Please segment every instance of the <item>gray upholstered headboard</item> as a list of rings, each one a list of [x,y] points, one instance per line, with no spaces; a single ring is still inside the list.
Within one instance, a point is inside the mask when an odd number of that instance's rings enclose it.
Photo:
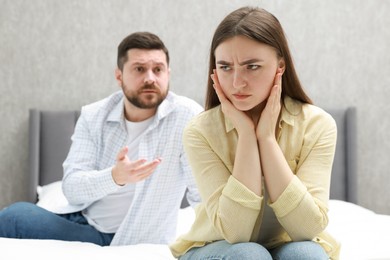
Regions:
[[[63,171],[62,164],[68,153],[71,143],[71,136],[80,113],[79,111],[42,111],[35,109],[31,109],[29,113],[29,175],[30,179],[29,184],[29,202],[36,202],[37,198],[37,185],[44,185],[56,181],[61,180],[63,176]]]
[[[37,185],[44,185],[62,179],[63,173],[62,164],[67,155],[71,142],[70,138],[73,133],[74,127],[79,116],[79,111],[42,111],[32,108],[29,112],[29,174],[30,178],[29,187],[29,201],[36,202],[37,196],[36,189]],[[333,167],[331,187],[331,199],[337,199],[357,203],[356,176],[357,150],[356,144],[357,140],[356,125],[356,108],[348,108],[346,109],[328,109],[327,111],[333,116],[336,121],[338,129],[338,138],[334,163]],[[187,205],[184,199],[182,206]]]
[[[331,114],[336,121],[338,132],[335,157],[333,165],[332,173],[330,198],[347,201],[357,204],[357,112],[355,107],[351,107],[344,109],[328,109],[327,112]]]

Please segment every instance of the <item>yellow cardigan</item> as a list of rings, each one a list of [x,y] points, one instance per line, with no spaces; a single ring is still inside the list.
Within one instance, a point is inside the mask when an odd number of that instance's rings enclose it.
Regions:
[[[312,240],[318,243],[324,248],[331,259],[338,259],[340,244],[324,231],[328,223],[327,216],[331,174],[337,135],[337,129],[334,119],[323,110],[315,106],[301,103],[286,96],[279,125],[278,143],[289,165],[295,176],[285,190],[275,202],[265,201],[264,197],[255,194],[243,185],[232,176],[238,134],[229,120],[224,116],[219,106],[204,112],[193,119],[186,127],[183,138],[185,150],[202,198],[202,203],[195,208],[196,218],[189,232],[179,237],[177,241],[169,246],[174,257],[179,257],[194,247],[201,247],[214,241],[225,240],[231,243],[246,242],[258,242],[261,237],[261,229],[263,214],[265,207],[270,207],[277,224],[272,227],[267,240],[260,243],[267,248],[272,248],[290,241]]]

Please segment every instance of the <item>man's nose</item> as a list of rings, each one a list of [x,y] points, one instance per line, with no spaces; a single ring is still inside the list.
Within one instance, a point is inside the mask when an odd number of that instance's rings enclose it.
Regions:
[[[152,70],[147,70],[145,74],[144,83],[147,84],[151,84],[155,83],[156,77],[155,79],[155,75]]]

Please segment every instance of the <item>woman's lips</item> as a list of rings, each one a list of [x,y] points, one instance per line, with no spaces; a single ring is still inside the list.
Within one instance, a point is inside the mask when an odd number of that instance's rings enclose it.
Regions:
[[[250,95],[240,94],[233,94],[234,97],[239,100],[243,100],[249,97],[250,97]]]

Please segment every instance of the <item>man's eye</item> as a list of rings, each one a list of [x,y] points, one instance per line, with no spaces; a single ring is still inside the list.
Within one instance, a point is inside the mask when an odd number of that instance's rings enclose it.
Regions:
[[[255,70],[259,68],[260,66],[259,65],[251,64],[246,67],[250,70]]]
[[[154,70],[156,73],[160,72],[163,70],[159,67],[156,67]]]
[[[144,70],[144,68],[142,67],[137,67],[134,69],[138,72],[143,72]]]

